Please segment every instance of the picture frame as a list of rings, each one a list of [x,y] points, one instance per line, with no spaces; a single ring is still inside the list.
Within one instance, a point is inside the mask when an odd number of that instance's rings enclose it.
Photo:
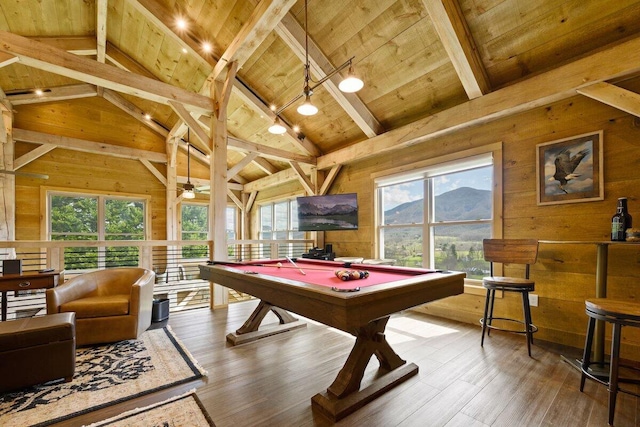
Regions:
[[[603,130],[588,133],[536,145],[537,155],[536,169],[537,187],[537,205],[547,205],[604,200],[603,163]]]

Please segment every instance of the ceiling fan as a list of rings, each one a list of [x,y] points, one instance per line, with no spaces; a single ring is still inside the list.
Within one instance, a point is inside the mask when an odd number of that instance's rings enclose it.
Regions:
[[[50,177],[49,176],[45,174],[32,173],[28,172],[13,171],[7,170],[0,170],[0,174],[6,174],[18,176],[30,177],[32,178],[47,179]]]

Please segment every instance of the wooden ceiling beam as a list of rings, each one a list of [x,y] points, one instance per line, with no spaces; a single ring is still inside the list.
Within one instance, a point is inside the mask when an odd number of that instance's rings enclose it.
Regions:
[[[37,147],[25,154],[14,160],[14,171],[24,166],[37,159],[56,148],[56,146],[51,144],[44,144]]]
[[[246,156],[227,171],[227,180],[230,180],[236,176],[243,169],[253,161],[254,159],[258,157],[258,153],[247,153]]]
[[[29,39],[40,42],[76,55],[87,56],[97,55],[97,41],[95,37],[83,36],[70,36],[66,37],[29,37]]]
[[[230,149],[234,149],[237,151],[250,152],[254,152],[264,157],[282,161],[295,161],[306,164],[315,165],[316,161],[315,157],[306,156],[275,148],[246,141],[232,136],[228,136],[228,145]]]
[[[167,137],[169,132],[162,126],[152,120],[146,119],[144,111],[139,108],[116,92],[108,89],[103,89],[101,96],[106,100],[154,131],[165,138]]]
[[[371,112],[356,94],[341,92],[338,87],[341,79],[339,75],[335,75],[323,84],[326,89],[336,101],[368,137],[373,137],[384,132],[383,127]],[[305,62],[305,30],[296,20],[292,14],[288,12],[276,27],[276,32],[283,41],[287,44],[303,63]],[[309,38],[309,56],[310,70],[315,76],[319,80],[330,74],[336,68],[313,41]]]
[[[321,170],[341,164],[351,163],[423,142],[470,127],[486,123],[556,102],[576,95],[576,91],[592,84],[640,72],[640,36],[601,50],[595,53],[547,72],[536,75],[527,79],[425,118],[375,137],[332,152],[317,159],[317,167]]]
[[[474,99],[490,92],[491,88],[487,74],[468,26],[459,5],[458,0],[423,0],[424,5],[430,17],[436,31],[460,79],[469,99]]]
[[[167,105],[171,99],[189,106],[196,111],[206,114],[212,112],[213,104],[211,99],[165,83],[124,71],[112,66],[78,56],[42,43],[19,36],[6,31],[0,31],[0,50],[19,57],[22,64],[65,76],[156,102]]]
[[[628,90],[605,82],[600,82],[577,90],[578,93],[638,117],[640,117],[640,94]]]
[[[1,52],[0,53],[0,68],[2,68],[12,64],[19,61],[19,58],[13,55],[7,53]]]
[[[98,49],[96,39],[89,37],[46,37],[44,38],[32,37],[31,40],[35,40],[79,56],[98,56]],[[106,40],[105,45],[105,58],[114,65],[123,70],[154,79],[158,80],[152,73],[112,44]],[[0,52],[0,58],[6,54]]]
[[[211,151],[209,147],[209,136],[200,124],[200,122],[193,118],[188,110],[180,103],[169,101],[169,104],[175,113],[180,117],[187,127],[191,130],[198,140],[196,144],[191,141],[188,142],[195,146],[206,154],[211,154]]]
[[[244,185],[243,192],[247,193],[256,192],[292,181],[299,181],[299,174],[293,168],[289,168],[272,175],[255,180]],[[306,165],[300,165],[304,174],[309,173],[311,168]]]
[[[255,51],[293,5],[295,4],[296,0],[261,0],[254,9],[251,15],[218,61],[212,72],[207,80],[210,82],[214,80],[222,81],[225,75],[224,71],[229,63],[236,62],[239,69]]]
[[[140,162],[159,180],[166,188],[167,184],[167,179],[152,163],[145,159],[140,159]]]
[[[298,179],[302,186],[309,195],[315,195],[316,193],[314,186],[309,177],[305,173],[297,162],[293,161],[289,161],[290,164],[293,170],[296,174]]]
[[[6,94],[8,100],[10,100],[13,105],[21,105],[34,104],[46,102],[54,102],[67,100],[93,97],[97,96],[96,86],[83,83],[79,84],[62,86],[48,88],[43,91],[42,95],[38,95],[34,92],[30,93],[18,93],[14,94],[10,93]]]
[[[266,159],[261,157],[256,157],[253,162],[259,168],[264,172],[269,175],[276,173],[280,170],[274,165]]]
[[[340,165],[336,165],[330,169],[325,178],[317,195],[325,195],[337,177],[340,170],[342,166]]]
[[[108,0],[96,0],[96,34],[97,56],[97,61],[101,63],[105,63],[106,51],[107,27],[107,22]]]
[[[167,154],[154,152],[127,147],[61,136],[16,128],[13,128],[13,140],[39,144],[49,144],[61,148],[90,153],[138,160],[145,159],[151,162],[160,163],[167,163]]]

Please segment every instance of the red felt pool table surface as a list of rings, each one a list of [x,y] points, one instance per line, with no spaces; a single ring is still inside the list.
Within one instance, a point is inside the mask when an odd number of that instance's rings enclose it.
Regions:
[[[255,273],[274,276],[283,279],[287,279],[320,286],[335,287],[342,290],[347,290],[389,283],[412,277],[437,272],[433,270],[413,269],[390,266],[377,266],[358,264],[350,264],[318,260],[307,260],[298,258],[294,260],[295,266],[287,260],[267,260],[250,262],[245,264],[234,264],[229,266],[245,271],[249,274]],[[367,271],[369,274],[367,278],[344,281],[336,276],[335,271],[346,270]]]

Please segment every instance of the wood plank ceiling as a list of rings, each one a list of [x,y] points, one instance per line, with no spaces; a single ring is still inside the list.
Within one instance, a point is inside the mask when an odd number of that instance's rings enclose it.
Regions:
[[[207,154],[208,120],[206,116],[209,79],[217,73],[229,55],[241,62],[227,111],[230,149],[227,163],[236,183],[246,184],[290,168],[292,163],[329,165],[339,163],[337,153],[354,154],[348,149],[401,131],[403,136],[415,131],[411,124],[420,123],[498,91],[638,36],[640,32],[640,0],[535,0],[308,0],[308,30],[312,80],[317,80],[352,57],[356,73],[365,81],[365,87],[356,94],[343,95],[335,89],[337,77],[315,90],[311,99],[321,112],[308,118],[297,113],[293,104],[280,115],[290,128],[288,134],[276,136],[266,131],[274,117],[268,106],[280,106],[302,92],[304,71],[304,0],[3,0],[0,4],[0,87],[4,101],[17,113],[14,124],[16,139],[40,144],[54,141],[45,134],[73,138],[78,144],[95,142],[165,154],[165,138],[182,137],[189,125],[191,142]],[[183,18],[189,27],[179,29],[176,19]],[[202,49],[204,41],[211,45],[210,53]],[[46,90],[42,96],[35,96],[35,89]]]

